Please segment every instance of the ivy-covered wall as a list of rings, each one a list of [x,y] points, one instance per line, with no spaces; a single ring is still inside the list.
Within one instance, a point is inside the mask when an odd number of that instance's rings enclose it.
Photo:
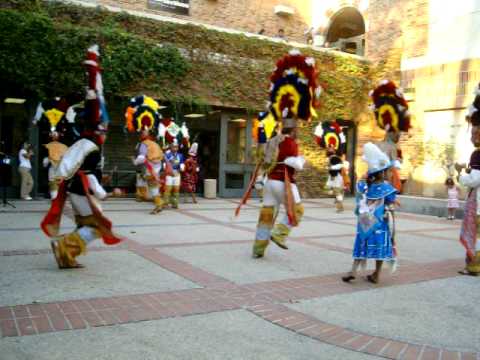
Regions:
[[[199,26],[157,21],[133,16],[126,13],[111,13],[98,8],[87,8],[64,4],[30,0],[5,0],[0,5],[0,74],[3,83],[24,93],[39,98],[59,94],[82,91],[84,84],[82,62],[87,46],[94,42],[100,43],[102,53],[102,62],[106,95],[134,95],[138,93],[145,93],[161,100],[180,103],[204,104],[247,109],[252,113],[264,109],[269,86],[268,78],[277,59],[289,51],[291,46],[262,39],[212,30]],[[319,112],[320,119],[342,119],[356,121],[366,113],[371,73],[370,64],[361,58],[326,50],[303,48],[302,52],[316,59],[320,71],[319,80],[323,87],[322,106]],[[301,128],[301,144],[310,165],[299,180],[308,185],[307,195],[318,195],[321,189],[321,174],[325,175],[325,156],[314,143],[313,132],[316,123],[310,123]]]

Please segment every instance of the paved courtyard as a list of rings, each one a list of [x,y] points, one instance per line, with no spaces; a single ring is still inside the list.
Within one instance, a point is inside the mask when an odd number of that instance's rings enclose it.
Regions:
[[[384,271],[381,285],[368,284],[363,278],[345,285],[340,278],[351,266],[351,255],[356,221],[350,204],[343,214],[335,214],[331,199],[305,200],[305,216],[301,226],[293,231],[288,252],[271,244],[265,258],[255,260],[250,257],[259,205],[256,199],[243,208],[239,218],[232,219],[237,200],[200,200],[199,204],[181,204],[181,210],[167,210],[158,215],[148,215],[151,204],[122,199],[104,202],[104,209],[124,241],[119,246],[107,247],[98,240],[80,260],[87,267],[75,270],[58,270],[49,247],[49,240],[40,232],[38,225],[48,206],[48,201],[15,202],[16,209],[0,207],[0,360],[47,359],[324,359],[431,359],[480,360],[480,279],[456,275],[463,265],[464,252],[458,241],[460,222],[404,213],[397,213],[397,232],[400,266],[394,274]],[[73,229],[72,213],[67,210],[62,226],[65,231]]]

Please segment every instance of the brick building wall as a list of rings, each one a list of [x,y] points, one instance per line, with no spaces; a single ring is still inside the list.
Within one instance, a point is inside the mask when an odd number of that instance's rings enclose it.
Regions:
[[[405,159],[402,175],[407,181],[406,192],[413,194],[438,197],[445,197],[444,181],[449,174],[447,164],[456,161],[465,161],[470,150],[469,135],[464,119],[465,109],[473,100],[472,89],[480,80],[480,47],[476,46],[475,35],[479,32],[475,25],[478,21],[478,5],[463,3],[454,4],[436,0],[371,0],[366,14],[368,25],[366,36],[366,57],[374,63],[373,81],[388,78],[395,80],[405,91],[412,115],[412,128],[408,135],[402,137],[401,144]],[[374,123],[370,120],[365,123],[365,132]]]
[[[266,36],[275,36],[279,28],[284,28],[289,39],[304,42],[303,31],[311,25],[317,26],[318,34],[326,36],[336,16],[346,7],[353,7],[361,13],[365,22],[365,57],[372,62],[371,87],[384,78],[392,79],[404,88],[409,102],[413,127],[408,135],[402,137],[400,144],[405,158],[402,177],[408,180],[406,189],[408,193],[432,196],[443,196],[443,181],[446,175],[444,163],[458,157],[464,149],[452,152],[464,130],[459,122],[462,112],[471,100],[471,90],[479,80],[480,63],[478,59],[434,62],[431,58],[420,65],[405,68],[404,60],[427,58],[431,51],[433,35],[435,10],[443,6],[438,0],[342,0],[326,2],[314,1],[276,0],[249,0],[239,1],[217,0],[190,0],[190,15],[184,16],[147,9],[147,1],[129,0],[96,0],[97,3],[119,6],[129,9],[154,12],[160,14],[243,31],[256,32],[264,27]],[[385,135],[376,125],[372,114],[367,111],[359,111],[357,117],[350,120],[356,124],[357,146],[356,150],[355,173],[361,175],[366,167],[360,159],[364,142],[381,141]],[[315,178],[316,171],[312,170],[303,176],[306,187],[306,194],[317,194],[325,180]],[[325,167],[324,155],[305,145],[304,151],[313,161],[316,169]],[[291,16],[278,16],[274,14],[274,6],[280,3],[295,8],[295,14]],[[429,133],[437,122],[441,132],[434,141]],[[456,16],[448,13],[444,17]],[[460,42],[470,40],[459,38]]]
[[[428,43],[428,0],[371,0],[368,8],[365,14],[368,24],[366,31],[366,57],[377,65],[375,76],[376,79],[389,78],[400,82],[400,75],[401,61],[402,57],[414,57],[424,55],[427,49]]]
[[[148,0],[93,0],[99,5],[108,5],[122,8],[128,10],[144,11],[176,18],[253,33],[258,33],[263,27],[265,36],[275,37],[280,29],[284,29],[287,39],[300,42],[305,42],[304,31],[308,29],[311,20],[310,1],[279,0],[243,0],[239,1],[223,0],[189,0],[189,15],[182,15],[156,9],[148,4]],[[275,6],[280,4],[293,8],[295,13],[291,15],[275,15],[274,10]]]

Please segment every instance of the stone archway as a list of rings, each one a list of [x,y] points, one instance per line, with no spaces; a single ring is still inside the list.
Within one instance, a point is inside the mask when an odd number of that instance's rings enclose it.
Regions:
[[[345,6],[332,11],[328,11],[329,15],[329,19],[327,25],[317,31],[323,41],[323,46],[337,49],[341,51],[352,53],[359,55],[363,55],[365,46],[364,39],[366,28],[364,18],[361,12],[355,6]]]

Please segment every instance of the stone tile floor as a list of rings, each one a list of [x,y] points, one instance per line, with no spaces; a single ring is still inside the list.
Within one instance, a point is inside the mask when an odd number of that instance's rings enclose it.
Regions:
[[[38,229],[38,223],[48,207],[48,201],[16,202],[17,209],[0,208],[0,359],[227,359],[367,359],[371,358],[410,359],[480,359],[480,279],[458,276],[457,271],[462,268],[464,253],[458,241],[459,221],[448,222],[438,218],[402,213],[397,214],[397,233],[400,268],[393,275],[385,271],[380,285],[372,285],[361,279],[346,285],[339,279],[351,266],[350,254],[355,232],[355,218],[349,205],[344,213],[336,214],[330,199],[305,200],[305,219],[293,232],[287,252],[271,244],[264,259],[251,259],[250,254],[260,202],[254,200],[244,207],[239,218],[232,218],[238,200],[200,200],[199,204],[181,204],[180,210],[167,210],[157,215],[149,215],[150,204],[121,199],[105,201],[103,208],[124,240],[119,246],[107,247],[97,240],[83,260],[86,269],[58,270],[49,249],[49,241]],[[66,232],[73,228],[72,220],[67,215],[63,224]]]

